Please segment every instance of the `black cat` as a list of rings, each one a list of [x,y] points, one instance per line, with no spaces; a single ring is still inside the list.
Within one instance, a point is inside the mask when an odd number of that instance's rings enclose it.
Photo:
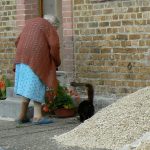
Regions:
[[[70,85],[74,87],[84,86],[88,88],[87,89],[88,99],[84,101],[81,102],[78,107],[78,113],[80,117],[80,121],[83,122],[87,119],[93,116],[95,111],[93,103],[94,94],[94,90],[92,85],[88,83],[81,83],[71,82]]]

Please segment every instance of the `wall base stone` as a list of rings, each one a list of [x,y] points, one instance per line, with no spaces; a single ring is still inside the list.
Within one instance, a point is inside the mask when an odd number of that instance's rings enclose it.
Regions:
[[[117,98],[111,97],[105,97],[97,95],[94,97],[94,102],[95,110],[96,112],[100,110],[105,107],[107,107],[107,106],[112,104],[113,103],[117,100]]]

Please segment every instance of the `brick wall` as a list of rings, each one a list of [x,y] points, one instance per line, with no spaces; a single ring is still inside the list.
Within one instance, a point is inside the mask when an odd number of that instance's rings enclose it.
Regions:
[[[62,4],[63,46],[63,69],[69,73],[70,81],[75,76],[75,80],[83,82],[87,81],[93,83],[97,94],[107,96],[105,95],[114,96],[122,96],[135,91],[140,88],[150,85],[150,66],[149,58],[150,49],[149,51],[150,41],[149,39],[150,35],[150,30],[149,26],[150,22],[150,4],[149,0],[124,0],[108,1],[104,2],[88,0],[62,0]],[[18,34],[21,30],[25,23],[25,20],[35,17],[39,15],[38,1],[30,0],[0,0],[0,20],[1,18],[0,27],[0,69],[3,74],[7,74],[11,78],[13,78],[12,67],[15,51],[14,41]]]
[[[40,15],[39,12],[39,4],[38,0],[16,0],[16,15],[17,27],[17,31],[20,32],[25,24],[25,21],[29,19],[34,18]]]
[[[74,58],[73,52],[74,54],[73,47],[73,19],[72,4],[72,0],[62,0],[62,25],[63,35],[62,42],[63,40],[62,57],[62,69],[67,72],[68,76],[68,82],[72,80],[73,78],[74,67],[74,63],[73,60],[74,62],[73,56]]]
[[[0,70],[2,73],[7,75],[9,79],[14,79],[14,74],[12,70],[15,54],[16,49],[15,44],[15,42],[16,38],[22,29],[24,25],[26,20],[29,19],[39,16],[38,0],[34,1],[35,0],[1,0],[0,3]]]
[[[15,49],[14,40],[15,42],[16,32],[16,23],[15,19],[16,11],[16,0],[1,0],[0,3],[0,69],[2,74],[7,74],[8,76],[8,78],[13,78],[12,66],[13,62],[14,55]]]
[[[75,77],[77,81],[85,82],[85,81],[93,83],[97,94],[107,96],[122,96],[126,95],[146,86],[150,86],[150,62],[149,58],[150,46],[150,0],[127,0],[119,1],[121,0],[101,2],[89,0],[73,0],[74,32],[74,41],[75,63]]]

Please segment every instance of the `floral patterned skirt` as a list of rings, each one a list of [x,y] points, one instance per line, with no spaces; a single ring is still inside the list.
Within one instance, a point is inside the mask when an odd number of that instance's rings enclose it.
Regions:
[[[18,95],[28,98],[28,99],[42,103],[44,103],[45,93],[46,87],[36,74],[35,74],[29,66],[25,64],[17,64],[16,66],[15,78],[15,82],[14,93],[15,91],[16,95]]]

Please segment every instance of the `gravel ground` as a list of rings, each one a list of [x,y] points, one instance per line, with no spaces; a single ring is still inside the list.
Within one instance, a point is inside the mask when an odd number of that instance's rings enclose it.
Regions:
[[[63,145],[73,146],[77,145],[80,147],[88,149],[89,148],[105,148],[109,149],[118,150],[124,146],[124,145],[129,144],[133,142],[145,133],[150,131],[150,87],[146,87],[120,99],[116,102],[99,111],[91,118],[78,126],[72,130],[68,132],[58,136],[55,136],[54,139],[59,143]]]

